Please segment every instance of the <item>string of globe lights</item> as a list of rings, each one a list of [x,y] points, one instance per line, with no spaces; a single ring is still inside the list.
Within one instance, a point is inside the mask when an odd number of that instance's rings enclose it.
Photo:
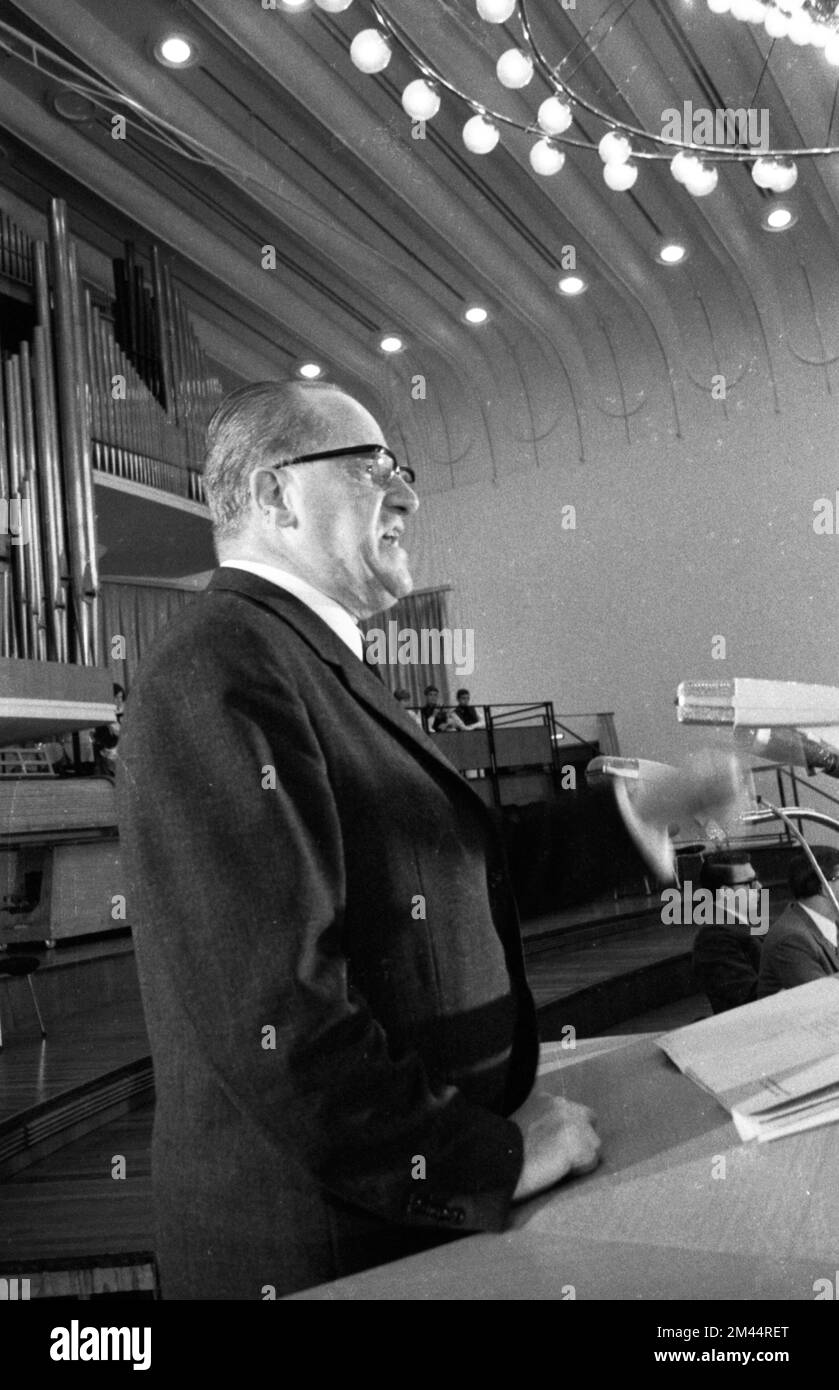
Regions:
[[[751,163],[751,176],[758,187],[772,193],[787,193],[798,179],[797,160],[838,154],[839,146],[774,148],[755,153],[753,145],[696,141],[649,130],[615,116],[583,96],[558,75],[566,59],[553,66],[539,46],[531,26],[527,0],[476,0],[477,15],[488,24],[503,25],[516,16],[522,32],[523,46],[506,49],[496,61],[498,83],[510,90],[526,89],[538,72],[552,91],[539,105],[534,122],[523,122],[476,99],[428,63],[377,0],[367,0],[376,25],[359,30],[350,43],[350,58],[357,69],[368,76],[384,72],[397,48],[403,50],[419,73],[402,92],[402,105],[407,115],[415,121],[430,121],[440,112],[444,91],[471,111],[461,131],[465,147],[474,154],[487,155],[498,145],[503,126],[537,137],[528,152],[533,173],[546,178],[559,173],[565,162],[564,145],[599,153],[605,184],[614,191],[629,191],[639,178],[639,161],[668,161],[672,177],[696,198],[707,196],[717,187],[721,163]],[[839,27],[830,0],[706,0],[710,11],[761,27],[773,41],[786,38],[798,46],[810,45],[822,51],[826,64],[839,68]],[[608,127],[597,142],[573,134],[575,111],[585,112]],[[319,9],[334,14],[348,10],[355,0],[313,0]],[[287,10],[308,8],[312,0],[283,0]],[[596,24],[580,40],[588,57],[596,45],[586,44]],[[629,0],[608,30],[609,34],[635,0]]]

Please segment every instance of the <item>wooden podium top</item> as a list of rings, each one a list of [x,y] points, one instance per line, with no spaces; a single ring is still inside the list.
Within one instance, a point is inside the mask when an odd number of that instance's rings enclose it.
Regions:
[[[559,1300],[571,1298],[594,1300],[815,1300],[814,1281],[839,1278],[839,1129],[829,1126],[763,1144],[741,1144],[726,1111],[671,1064],[649,1035],[581,1041],[573,1052],[554,1042],[542,1048],[541,1082],[546,1089],[594,1107],[603,1144],[603,1163],[596,1173],[565,1183],[518,1209],[512,1229],[500,1234],[471,1236],[420,1255],[295,1295],[298,1300]]]

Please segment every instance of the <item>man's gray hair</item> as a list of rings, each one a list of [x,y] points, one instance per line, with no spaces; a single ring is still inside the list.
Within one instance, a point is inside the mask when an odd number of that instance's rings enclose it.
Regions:
[[[251,508],[249,480],[255,467],[273,466],[298,454],[313,452],[322,442],[327,430],[324,407],[329,396],[347,396],[340,388],[329,383],[297,381],[264,381],[239,388],[225,397],[209,421],[203,479],[216,542],[235,536],[242,528]]]

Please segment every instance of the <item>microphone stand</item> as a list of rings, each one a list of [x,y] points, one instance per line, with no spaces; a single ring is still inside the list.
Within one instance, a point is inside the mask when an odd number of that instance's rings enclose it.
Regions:
[[[839,903],[831,885],[824,874],[803,834],[792,822],[792,818],[800,820],[810,820],[839,832],[839,821],[823,812],[797,807],[779,808],[762,796],[757,796],[758,803],[767,809],[744,814],[741,819],[748,824],[762,822],[776,818],[781,820],[791,835],[799,844],[806,854],[823,886],[828,900],[833,904],[839,920]]]

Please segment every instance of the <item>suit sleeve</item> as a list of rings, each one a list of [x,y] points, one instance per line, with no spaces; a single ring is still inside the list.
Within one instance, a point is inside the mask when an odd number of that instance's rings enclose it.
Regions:
[[[230,668],[224,681],[225,655],[195,655],[182,682],[172,673],[156,673],[132,699],[122,753],[120,804],[132,884],[132,912],[178,997],[178,1007],[231,1103],[251,1117],[329,1191],[348,1202],[399,1223],[447,1229],[503,1229],[522,1165],[524,1142],[516,1124],[470,1102],[453,1086],[433,1088],[417,1054],[391,1058],[386,1035],[349,979],[342,947],[346,889],[341,829],[323,755],[299,694],[269,653],[255,651],[244,674]],[[427,1179],[420,1185],[414,1180],[419,1163]]]
[[[715,1011],[736,1007],[752,1001],[756,996],[759,956],[754,960],[734,934],[725,927],[709,926],[699,930],[695,941],[692,962],[693,975],[698,985],[707,995]]]

